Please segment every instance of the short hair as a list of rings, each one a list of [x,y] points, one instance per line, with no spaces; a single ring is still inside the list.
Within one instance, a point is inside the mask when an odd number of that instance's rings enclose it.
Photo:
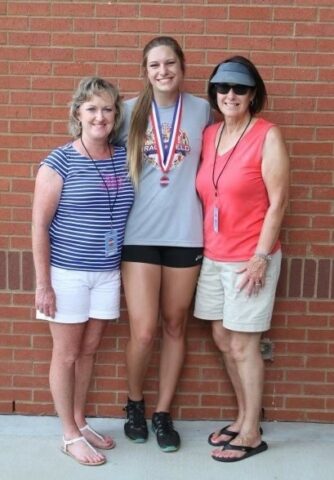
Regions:
[[[219,63],[214,69],[209,78],[209,82],[207,91],[209,102],[212,108],[218,112],[221,113],[217,103],[217,94],[216,87],[214,83],[210,83],[210,81],[216,73],[220,65],[224,63],[232,62],[239,63],[245,66],[248,70],[250,74],[254,79],[256,85],[251,89],[255,91],[255,95],[252,101],[249,106],[249,110],[252,116],[253,115],[260,112],[264,107],[267,101],[267,93],[265,85],[263,80],[259,72],[255,66],[250,60],[245,57],[241,56],[233,56]]]
[[[118,90],[112,83],[102,78],[93,76],[84,78],[80,81],[78,86],[73,95],[70,103],[69,122],[69,131],[73,138],[80,138],[82,129],[81,124],[78,118],[77,113],[80,106],[87,101],[88,101],[95,95],[99,96],[104,93],[109,94],[114,101],[115,113],[115,122],[113,130],[110,132],[108,140],[111,141],[116,136],[120,128],[123,118],[123,103]]]

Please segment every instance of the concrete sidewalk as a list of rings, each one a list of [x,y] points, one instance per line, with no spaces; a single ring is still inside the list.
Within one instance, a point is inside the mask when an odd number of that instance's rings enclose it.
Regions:
[[[270,423],[263,422],[264,438],[269,444],[269,450],[246,460],[230,464],[215,462],[210,457],[211,446],[207,443],[207,435],[218,427],[217,422],[207,421],[176,421],[175,425],[181,435],[182,447],[178,453],[162,453],[158,448],[153,434],[150,434],[148,443],[142,444],[131,444],[125,437],[123,431],[123,420],[95,418],[90,419],[90,424],[99,431],[112,433],[118,445],[115,450],[105,452],[109,461],[104,465],[97,467],[82,466],[60,452],[61,435],[59,421],[54,417],[39,417],[0,415],[0,480],[7,480],[136,480],[216,480],[220,479],[235,480],[332,480],[334,476],[334,424]]]

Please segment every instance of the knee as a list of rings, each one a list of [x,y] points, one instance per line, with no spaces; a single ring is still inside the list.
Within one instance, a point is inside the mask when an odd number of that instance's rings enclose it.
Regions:
[[[92,338],[88,339],[85,339],[85,340],[81,347],[80,352],[80,356],[94,356],[96,353],[100,344],[101,338]]]
[[[237,335],[231,337],[230,354],[234,361],[239,363],[244,362],[248,362],[254,365],[258,362],[262,362],[262,358],[260,350],[260,336],[253,334],[247,334]]]
[[[230,336],[228,335],[220,322],[215,322],[212,326],[212,336],[215,343],[217,347],[222,353],[227,354],[230,352]]]
[[[186,326],[186,322],[187,320],[186,315],[180,315],[179,318],[175,317],[168,319],[170,318],[164,318],[163,325],[163,333],[169,337],[175,340],[179,340],[184,338],[185,334]]]
[[[63,350],[56,347],[53,350],[52,356],[53,360],[59,364],[63,364],[65,367],[69,368],[73,366],[78,359],[80,355],[80,350],[77,348]]]
[[[141,350],[149,350],[153,348],[154,343],[156,335],[156,331],[154,330],[149,329],[147,330],[143,330],[133,335],[131,335],[130,341],[134,344]]]
[[[232,359],[236,362],[242,362],[245,360],[246,356],[246,350],[245,346],[241,343],[237,341],[232,341],[230,345],[230,355]]]

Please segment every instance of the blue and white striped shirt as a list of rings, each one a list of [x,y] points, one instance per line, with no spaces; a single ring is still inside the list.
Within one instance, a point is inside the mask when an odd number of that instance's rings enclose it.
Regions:
[[[122,147],[115,146],[112,159],[93,161],[89,158],[83,156],[69,143],[52,151],[42,163],[54,169],[62,178],[64,183],[58,207],[50,227],[51,259],[51,265],[61,268],[88,271],[107,271],[119,268],[125,229],[126,221],[134,199],[134,190],[128,175],[126,164],[126,150]],[[112,256],[105,256],[105,235],[112,228],[117,230],[117,254]]]

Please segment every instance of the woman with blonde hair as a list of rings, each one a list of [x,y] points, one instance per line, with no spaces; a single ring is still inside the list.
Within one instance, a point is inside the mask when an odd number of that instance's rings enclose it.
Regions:
[[[50,371],[50,385],[55,407],[63,427],[63,440],[62,451],[84,465],[94,466],[105,463],[106,457],[96,449],[112,449],[115,445],[113,438],[96,432],[86,421],[85,414],[86,401],[94,364],[95,355],[109,320],[118,318],[120,310],[120,263],[126,220],[133,201],[134,191],[128,177],[125,148],[113,145],[113,141],[122,121],[122,102],[117,89],[109,82],[98,77],[89,77],[81,80],[72,100],[70,108],[70,131],[74,140],[55,149],[42,161],[37,174],[33,208],[33,252],[36,275],[36,298],[37,318],[48,321],[53,343]]]

